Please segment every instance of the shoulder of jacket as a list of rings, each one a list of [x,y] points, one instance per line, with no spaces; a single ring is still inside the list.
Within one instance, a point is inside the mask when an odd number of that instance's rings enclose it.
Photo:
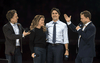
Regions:
[[[3,28],[6,27],[8,27],[8,23],[4,25]]]

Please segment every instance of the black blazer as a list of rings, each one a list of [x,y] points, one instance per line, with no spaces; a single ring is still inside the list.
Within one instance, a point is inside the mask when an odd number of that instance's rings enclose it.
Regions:
[[[75,32],[76,32],[80,35],[81,35],[79,46],[78,56],[79,55],[81,57],[95,57],[96,56],[95,49],[95,40],[96,28],[92,22],[88,24],[84,30],[85,31],[82,31],[82,27],[78,32],[76,29],[76,27],[72,22],[69,26],[69,28]]]
[[[16,45],[16,39],[20,39],[21,49],[21,53],[22,51],[22,38],[23,28],[20,23],[18,23],[19,33],[19,35],[16,35],[13,29],[13,28],[10,23],[8,23],[3,26],[3,31],[5,38],[6,42],[5,40],[5,54],[9,54],[10,55],[14,54],[15,49]]]

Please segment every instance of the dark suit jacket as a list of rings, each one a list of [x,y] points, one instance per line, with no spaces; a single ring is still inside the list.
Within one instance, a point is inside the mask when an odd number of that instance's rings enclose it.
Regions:
[[[95,51],[95,39],[96,29],[93,23],[92,22],[88,24],[84,30],[85,31],[82,31],[82,27],[78,32],[76,29],[76,27],[72,22],[69,26],[69,28],[75,32],[76,32],[80,35],[81,35],[79,46],[78,56],[79,55],[81,57],[95,57],[96,56]]]
[[[3,26],[3,31],[5,38],[6,42],[5,40],[5,54],[9,54],[10,55],[14,54],[15,49],[16,45],[16,39],[20,39],[21,51],[22,53],[22,35],[23,29],[20,23],[18,23],[19,33],[19,35],[16,35],[13,29],[13,28],[10,23],[8,23]]]

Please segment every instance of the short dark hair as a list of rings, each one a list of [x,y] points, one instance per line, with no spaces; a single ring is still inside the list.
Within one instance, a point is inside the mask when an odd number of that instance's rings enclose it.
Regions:
[[[89,17],[90,21],[91,19],[91,13],[88,11],[86,10],[80,13],[81,16],[83,13],[86,18]]]
[[[57,11],[60,16],[60,10],[57,8],[52,8],[51,11],[52,14],[53,10]]]
[[[6,15],[7,20],[10,21],[11,21],[11,18],[13,18],[14,14],[18,12],[15,10],[9,10]]]

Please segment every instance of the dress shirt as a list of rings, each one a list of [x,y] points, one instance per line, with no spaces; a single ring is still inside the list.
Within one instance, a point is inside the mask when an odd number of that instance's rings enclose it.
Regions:
[[[17,22],[16,24],[10,23],[13,28],[14,31],[16,35],[19,35],[19,29],[17,25]],[[19,39],[16,39],[16,46],[20,46],[20,44]]]
[[[57,23],[56,26],[56,39],[55,37],[56,41],[55,44],[59,43],[64,44],[69,43],[68,36],[68,30],[67,25],[59,20],[55,23]],[[51,43],[52,45],[53,43],[53,29],[54,25],[53,22],[55,21],[51,21],[48,23],[46,23],[47,31],[47,42]]]

